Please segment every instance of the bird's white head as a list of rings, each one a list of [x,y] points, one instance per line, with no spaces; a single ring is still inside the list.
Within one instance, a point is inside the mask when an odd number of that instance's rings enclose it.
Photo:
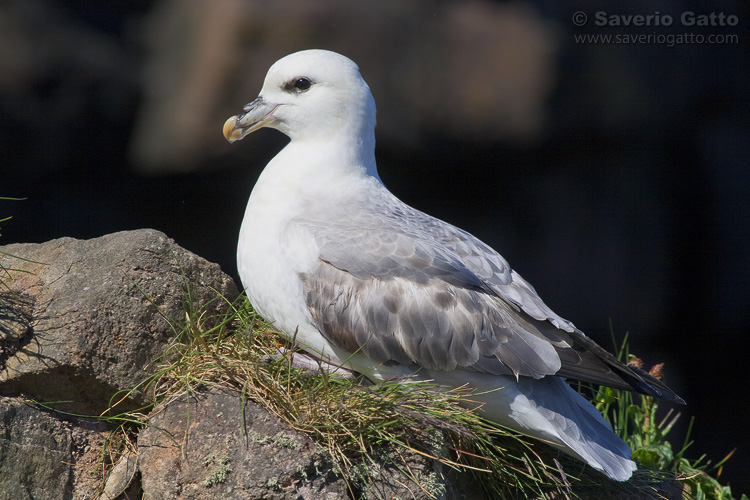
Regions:
[[[340,138],[372,143],[374,149],[375,104],[369,88],[361,76],[357,65],[349,59],[334,52],[322,50],[306,50],[286,56],[274,63],[269,70],[258,98],[245,106],[242,113],[227,119],[223,131],[228,141],[233,142],[262,127],[274,128],[286,134],[294,141]]]

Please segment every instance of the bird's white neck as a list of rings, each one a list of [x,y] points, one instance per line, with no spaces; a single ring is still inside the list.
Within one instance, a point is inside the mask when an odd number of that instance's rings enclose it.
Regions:
[[[280,171],[274,175],[282,175],[286,177],[292,177],[302,183],[328,183],[333,186],[340,180],[369,176],[379,179],[374,153],[375,143],[374,134],[354,137],[346,135],[338,136],[323,140],[319,137],[309,139],[294,139],[269,163],[265,170]]]
[[[373,183],[382,185],[377,171],[374,153],[374,134],[357,140],[346,138],[333,138],[328,141],[296,139],[291,142],[269,162],[259,178],[253,190],[253,205],[258,208],[262,205],[269,209],[281,203],[290,208],[286,213],[295,214],[310,210],[315,211],[317,207],[330,204],[345,203],[351,194],[361,192],[358,188],[363,183]]]

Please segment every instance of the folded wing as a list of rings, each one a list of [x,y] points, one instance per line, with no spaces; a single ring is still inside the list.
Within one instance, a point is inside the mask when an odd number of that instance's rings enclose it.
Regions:
[[[335,344],[351,352],[360,350],[374,361],[381,363],[415,364],[434,370],[450,371],[457,368],[484,373],[537,378],[554,375],[636,391],[674,401],[683,401],[661,382],[642,371],[625,365],[547,307],[529,284],[510,268],[502,256],[468,233],[405,205],[395,198],[368,201],[377,205],[367,210],[352,210],[360,219],[352,222],[343,211],[340,220],[317,224],[309,219],[300,223],[313,235],[319,247],[319,262],[303,275],[307,305],[322,334]]]

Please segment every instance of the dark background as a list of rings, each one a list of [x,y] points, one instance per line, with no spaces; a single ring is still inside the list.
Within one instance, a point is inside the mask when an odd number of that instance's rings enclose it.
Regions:
[[[221,137],[222,122],[257,95],[269,64],[288,53],[307,48],[329,48],[356,60],[378,103],[377,153],[382,180],[405,202],[472,232],[500,251],[554,309],[606,347],[611,347],[610,326],[620,340],[629,331],[631,347],[649,365],[665,360],[667,382],[686,399],[681,426],[670,435],[679,446],[690,416],[696,417],[690,458],[706,454],[714,463],[736,448],[721,477],[738,494],[750,491],[750,446],[746,326],[750,317],[750,118],[748,96],[748,12],[744,2],[631,2],[535,1],[503,2],[386,1],[256,2],[240,0],[111,2],[10,0],[0,6],[0,196],[27,197],[21,202],[0,201],[0,217],[14,216],[2,225],[0,244],[41,241],[66,236],[89,238],[126,229],[155,227],[236,277],[235,244],[248,195],[263,166],[287,141],[277,132],[263,130],[232,146]],[[671,26],[596,26],[597,11],[620,15],[670,15]],[[682,12],[736,14],[737,26],[684,27],[679,20]],[[576,43],[576,35],[651,35],[651,43]],[[666,35],[693,34],[692,42],[668,46]],[[694,36],[737,36],[723,43],[697,43]],[[588,15],[586,26],[573,24],[577,10]]]

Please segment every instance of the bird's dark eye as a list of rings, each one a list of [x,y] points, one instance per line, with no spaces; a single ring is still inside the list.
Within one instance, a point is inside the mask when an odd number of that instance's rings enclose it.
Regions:
[[[309,79],[305,78],[299,78],[295,81],[294,86],[295,88],[301,91],[305,91],[309,89],[311,85],[311,81]]]
[[[312,83],[310,79],[304,77],[300,77],[293,80],[289,83],[287,87],[291,90],[298,92],[305,92],[311,87]]]

